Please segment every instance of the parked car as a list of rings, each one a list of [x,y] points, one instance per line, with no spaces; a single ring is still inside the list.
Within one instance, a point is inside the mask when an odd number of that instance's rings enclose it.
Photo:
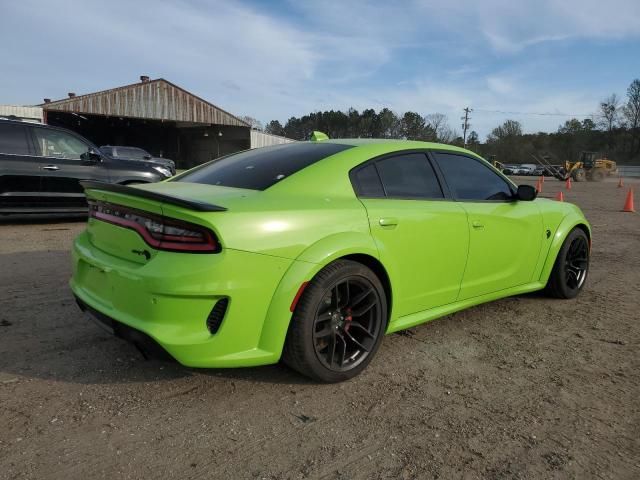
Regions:
[[[519,171],[519,166],[514,164],[503,164],[503,166],[501,170],[505,175],[514,175],[517,173],[513,173]]]
[[[541,165],[537,165],[533,172],[533,175],[538,176],[546,175],[547,169],[547,168]]]
[[[169,169],[161,165],[116,159],[104,155],[90,141],[71,131],[46,125],[9,120],[0,120],[0,214],[63,213],[76,213],[88,211],[83,188],[79,183],[83,180],[93,180],[108,183],[124,184],[157,182],[173,175]]]
[[[77,237],[73,248],[74,273],[70,284],[80,306],[115,334],[131,341],[144,351],[163,350],[188,367],[233,367],[272,364],[282,359],[294,369],[317,380],[331,382],[346,380],[360,373],[373,358],[385,333],[395,332],[493,299],[545,289],[558,298],[574,298],[584,286],[589,266],[590,227],[577,205],[537,198],[532,185],[517,186],[478,155],[461,148],[414,141],[324,140],[279,145],[236,153],[198,167],[166,182],[133,187],[84,181],[90,205],[88,229]]]
[[[160,157],[155,157],[143,149],[138,147],[105,145],[100,147],[100,151],[104,154],[115,159],[124,160],[128,160],[143,161],[157,164],[165,167],[169,169],[174,176],[175,174],[175,162],[171,159]]]
[[[531,164],[521,164],[519,167],[519,171],[520,171],[519,175],[525,175],[530,176],[535,175],[536,170],[538,166],[539,165]]]

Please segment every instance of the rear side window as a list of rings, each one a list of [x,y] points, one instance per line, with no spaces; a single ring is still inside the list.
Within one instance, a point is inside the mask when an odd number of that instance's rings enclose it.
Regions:
[[[387,197],[406,198],[443,198],[443,193],[434,171],[425,154],[421,153],[410,153],[383,159],[375,163]]]
[[[462,155],[434,152],[434,155],[450,189],[456,199],[487,201],[485,200],[502,201],[510,200],[513,196],[512,188],[504,179],[479,160]]]
[[[23,126],[4,123],[0,123],[0,154],[29,155],[29,150],[26,130]]]
[[[371,163],[355,172],[354,178],[356,189],[359,196],[366,197],[383,197],[385,196],[383,187],[377,172],[375,164]]]
[[[139,148],[123,147],[117,147],[117,156],[127,158],[141,160],[145,159],[145,156],[150,156],[146,151]]]
[[[249,150],[230,155],[201,166],[175,180],[188,182],[257,190],[264,190],[310,165],[322,159],[353,147],[349,145],[327,143],[299,142]]]

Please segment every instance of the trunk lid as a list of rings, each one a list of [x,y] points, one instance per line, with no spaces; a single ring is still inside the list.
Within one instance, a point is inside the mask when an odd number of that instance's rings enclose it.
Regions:
[[[258,192],[233,188],[180,182],[167,182],[130,186],[103,184],[96,182],[83,182],[90,208],[96,211],[111,206],[125,207],[128,215],[148,217],[152,223],[154,219],[170,218],[192,223],[213,231],[216,216],[223,215],[229,205],[235,205]],[[149,244],[138,231],[95,218],[89,217],[87,230],[91,244],[108,254],[139,264],[146,264],[158,254],[158,250]],[[117,212],[118,216],[123,217],[123,212]]]

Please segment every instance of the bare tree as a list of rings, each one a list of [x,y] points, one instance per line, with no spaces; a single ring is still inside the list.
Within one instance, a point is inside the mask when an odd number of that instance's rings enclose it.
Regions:
[[[429,127],[435,132],[436,140],[441,143],[451,143],[455,137],[455,133],[449,125],[447,116],[441,113],[432,113],[434,114],[429,114],[424,117],[425,123]]]
[[[600,104],[600,112],[601,120],[600,122],[602,126],[607,132],[611,133],[618,120],[619,114],[619,97],[615,93],[604,99]]]
[[[508,119],[501,125],[497,127],[492,130],[491,134],[488,135],[487,140],[491,142],[501,141],[507,139],[518,137],[522,136],[522,127],[521,123],[515,120]]]
[[[623,112],[628,124],[631,134],[631,151],[636,153],[640,151],[640,141],[635,148],[636,141],[640,139],[640,79],[635,79],[630,85],[627,90],[627,102],[623,108]]]
[[[256,130],[263,131],[263,123],[253,117],[249,116],[243,116],[239,118],[249,124],[251,128],[251,129]]]

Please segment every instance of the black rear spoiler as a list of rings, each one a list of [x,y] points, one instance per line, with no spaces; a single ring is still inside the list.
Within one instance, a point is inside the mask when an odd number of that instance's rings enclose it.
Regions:
[[[226,211],[228,208],[204,202],[175,197],[168,195],[152,191],[119,184],[114,184],[89,180],[84,180],[79,182],[84,189],[93,189],[117,193],[154,200],[177,206],[186,208],[197,211],[206,212],[213,212]]]

